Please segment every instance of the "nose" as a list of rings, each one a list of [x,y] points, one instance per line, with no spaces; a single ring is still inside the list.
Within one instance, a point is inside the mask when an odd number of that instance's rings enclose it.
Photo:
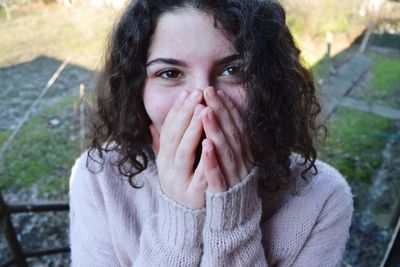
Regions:
[[[213,76],[206,72],[199,72],[195,74],[194,73],[191,83],[191,90],[197,89],[202,90],[209,86],[214,86],[214,83],[212,77]]]

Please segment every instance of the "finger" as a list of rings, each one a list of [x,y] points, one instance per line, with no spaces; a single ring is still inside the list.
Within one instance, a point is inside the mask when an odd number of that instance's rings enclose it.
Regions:
[[[239,175],[235,158],[234,152],[227,141],[220,127],[216,118],[215,113],[210,107],[206,107],[202,113],[202,118],[204,130],[208,139],[212,141],[216,149],[216,155],[220,166],[229,186],[232,186],[239,182],[241,177]]]
[[[177,148],[175,156],[175,165],[181,173],[188,174],[192,173],[193,169],[193,165],[195,160],[196,154],[196,150],[200,142],[203,132],[203,126],[201,116],[201,112],[206,106],[199,104],[196,107],[190,123],[181,140]]]
[[[227,110],[229,110],[232,117],[232,119],[235,125],[240,132],[242,132],[243,128],[243,120],[241,115],[239,111],[234,103],[224,91],[220,90],[218,90],[217,93],[220,98],[224,104]]]
[[[207,87],[205,90],[205,98],[207,105],[211,107],[215,112],[220,126],[230,146],[234,153],[237,166],[238,173],[240,178],[246,176],[248,172],[247,168],[245,164],[245,155],[242,147],[243,145],[241,133],[237,127],[233,117],[232,111],[237,110],[233,105],[234,110],[227,109],[224,103],[213,87]]]
[[[245,161],[246,165],[247,165],[254,160],[250,152],[247,138],[243,138],[244,136],[244,132],[243,119],[239,111],[234,103],[226,93],[221,90],[220,90],[216,92],[219,95],[223,102],[226,108],[229,110],[232,117],[233,121],[240,133],[240,136],[245,140],[242,140],[242,152],[245,156]],[[247,168],[249,168],[248,165]]]
[[[186,98],[182,106],[177,107],[176,114],[172,119],[166,122],[164,120],[161,136],[161,145],[163,152],[161,153],[166,153],[167,157],[174,158],[178,146],[186,130],[189,125],[195,109],[196,105],[200,103],[202,99],[202,93],[198,90],[193,90],[190,95]]]
[[[215,193],[222,192],[226,191],[228,187],[221,170],[219,167],[213,144],[210,140],[206,139],[202,143],[203,148],[202,153],[203,167],[204,175],[208,185],[208,191]]]
[[[174,118],[183,104],[184,104],[186,100],[189,95],[189,91],[185,90],[184,91],[180,93],[177,100],[176,100],[171,108],[168,113],[163,123],[163,127],[164,129],[164,125],[169,125],[171,121],[173,121]]]
[[[205,90],[205,98],[207,105],[211,107],[214,110],[222,130],[226,136],[226,137],[234,149],[240,147],[236,146],[240,143],[240,137],[239,132],[231,115],[229,110],[225,106],[223,102],[213,87],[207,87]]]
[[[205,191],[207,188],[207,182],[204,173],[203,161],[204,161],[202,156],[200,159],[200,161],[196,169],[195,170],[193,177],[188,189],[189,190],[196,192],[205,192]]]
[[[152,147],[154,152],[156,156],[157,157],[160,147],[160,136],[157,130],[153,124],[152,124],[149,126],[152,138]]]

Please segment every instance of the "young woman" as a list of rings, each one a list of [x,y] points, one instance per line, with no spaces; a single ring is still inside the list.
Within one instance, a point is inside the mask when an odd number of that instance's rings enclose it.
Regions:
[[[317,117],[320,111],[311,74],[300,63],[300,54],[285,23],[285,13],[278,1],[268,0],[139,0],[129,4],[112,34],[104,68],[96,88],[97,102],[90,147],[77,161],[72,171],[70,188],[72,265],[78,266],[336,266],[340,264],[348,234],[352,213],[352,196],[346,181],[334,168],[317,160],[313,141],[318,135]]]

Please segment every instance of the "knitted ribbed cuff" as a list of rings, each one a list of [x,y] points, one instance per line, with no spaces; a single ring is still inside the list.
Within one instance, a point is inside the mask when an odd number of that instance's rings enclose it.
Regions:
[[[257,168],[253,168],[249,175],[244,178],[241,182],[228,189],[227,191],[219,193],[206,192],[206,212],[205,227],[214,230],[230,230],[238,225],[242,224],[245,220],[249,219],[254,210],[261,206],[256,204],[262,200],[258,197],[257,188],[257,180],[255,174]]]
[[[160,238],[171,246],[177,249],[184,249],[200,247],[202,246],[202,231],[205,219],[205,208],[201,209],[190,209],[178,203],[163,193],[159,186],[159,219],[158,223]]]

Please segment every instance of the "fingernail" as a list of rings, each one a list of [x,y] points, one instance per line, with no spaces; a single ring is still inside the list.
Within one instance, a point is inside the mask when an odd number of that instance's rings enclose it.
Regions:
[[[198,98],[200,94],[199,90],[195,89],[197,90],[194,90],[191,94],[190,99],[194,100],[194,99]]]
[[[203,150],[207,153],[210,153],[213,149],[213,147],[205,140],[203,140],[202,145]]]

